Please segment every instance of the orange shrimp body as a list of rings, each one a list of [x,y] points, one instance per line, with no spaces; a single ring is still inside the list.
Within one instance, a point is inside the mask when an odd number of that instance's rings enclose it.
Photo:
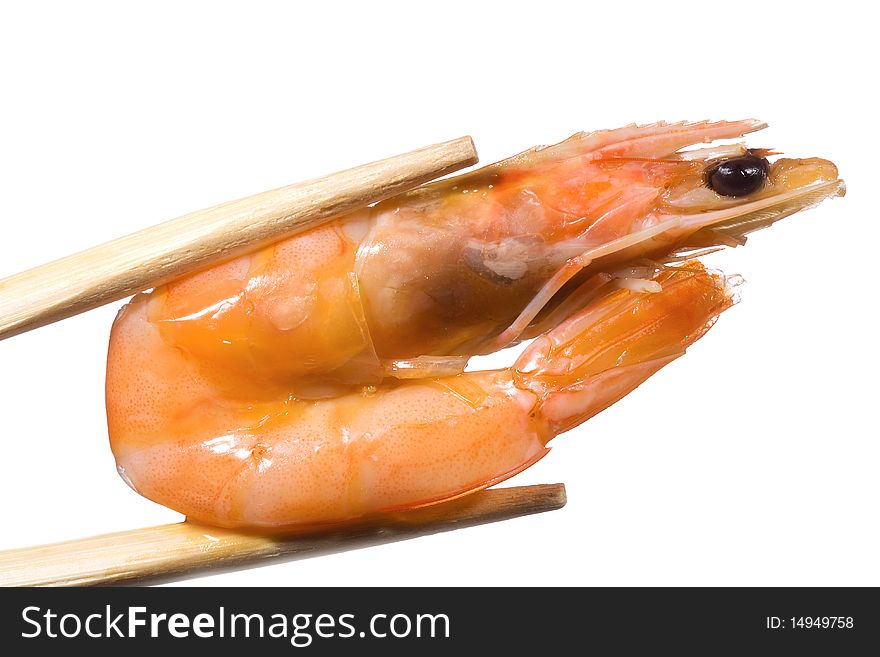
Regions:
[[[844,190],[833,163],[818,158],[766,160],[768,153],[736,144],[686,150],[696,144],[737,137],[764,126],[756,121],[646,125],[578,135],[552,147],[534,149],[477,171],[433,183],[134,298],[114,323],[108,356],[107,407],[111,444],[122,474],[144,495],[201,520],[229,526],[280,526],[338,521],[371,512],[410,507],[452,498],[508,477],[543,456],[547,439],[583,420],[634,387],[693,340],[730,301],[723,280],[690,263],[685,270],[665,268],[693,253],[744,242],[746,234]],[[510,370],[462,374],[468,359],[540,335]]]
[[[404,509],[451,499],[486,487],[512,476],[545,455],[550,438],[580,423],[627,393],[664,365],[682,354],[732,302],[731,290],[724,278],[707,272],[696,262],[679,269],[665,269],[652,276],[661,292],[639,292],[620,288],[615,280],[602,285],[585,308],[530,345],[511,368],[427,379],[392,382],[323,400],[300,400],[284,396],[270,402],[241,403],[242,390],[220,390],[191,357],[165,342],[149,315],[155,299],[141,294],[123,310],[112,335],[107,384],[107,404],[112,447],[122,475],[140,493],[200,521],[221,526],[272,527],[334,523],[372,513]]]

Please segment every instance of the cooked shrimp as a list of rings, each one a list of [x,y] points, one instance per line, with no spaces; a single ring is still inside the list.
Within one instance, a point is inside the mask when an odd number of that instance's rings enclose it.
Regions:
[[[299,398],[331,397],[353,386],[376,385],[388,377],[413,378],[449,375],[463,371],[470,355],[489,353],[551,328],[564,314],[577,308],[592,276],[644,256],[666,264],[689,251],[743,243],[745,234],[844,190],[833,163],[818,158],[766,160],[767,151],[749,150],[740,143],[686,151],[694,144],[737,137],[764,127],[751,121],[660,124],[577,135],[555,146],[532,150],[474,172],[440,181],[340,218],[324,226],[153,291],[149,318],[164,341],[209,367],[217,386],[232,378],[239,390],[250,384],[244,398],[260,399],[266,389],[280,384]]]
[[[641,271],[643,278],[603,276],[580,309],[531,344],[510,368],[418,380],[393,380],[323,400],[294,399],[281,384],[248,403],[249,385],[233,377],[218,384],[211,362],[200,360],[166,340],[152,316],[164,302],[161,296],[141,294],[122,310],[112,334],[108,366],[107,404],[111,442],[122,476],[140,493],[202,522],[231,527],[280,527],[338,522],[376,512],[405,509],[456,498],[508,478],[545,456],[549,439],[581,423],[626,394],[666,364],[680,356],[733,301],[731,283],[694,261],[680,267]]]
[[[229,526],[278,526],[334,522],[378,511],[413,507],[456,497],[508,477],[542,457],[549,439],[581,422],[632,389],[697,338],[731,300],[724,281],[692,263],[680,270],[667,266],[695,253],[744,242],[746,234],[844,190],[833,163],[816,158],[766,160],[771,153],[735,144],[688,150],[691,145],[738,137],[764,126],[754,121],[645,126],[578,135],[553,147],[533,150],[475,172],[425,186],[264,249],[135,297],[114,323],[108,359],[107,406],[111,443],[122,475],[140,493],[199,520]],[[470,356],[489,352],[540,335],[506,371],[462,373]]]

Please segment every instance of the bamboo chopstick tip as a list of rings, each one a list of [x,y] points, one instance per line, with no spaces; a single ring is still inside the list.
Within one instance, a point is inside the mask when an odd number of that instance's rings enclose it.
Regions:
[[[470,153],[470,157],[467,158],[468,164],[471,165],[478,163],[479,159],[475,144],[473,139],[470,135],[466,135],[461,138],[467,146],[467,148]]]
[[[567,492],[564,483],[553,484],[551,502],[554,509],[559,509],[564,507],[567,503]]]

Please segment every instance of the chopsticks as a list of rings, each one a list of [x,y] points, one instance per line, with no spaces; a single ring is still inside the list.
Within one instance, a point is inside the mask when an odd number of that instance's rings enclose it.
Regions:
[[[256,249],[287,236],[313,227],[341,213],[390,197],[433,179],[476,163],[477,157],[471,137],[462,137],[316,179],[295,184],[195,212],[0,280],[0,339],[7,338],[126,297],[139,291],[160,285],[184,274]]]
[[[477,155],[471,137],[464,137],[313,180],[299,183],[198,211],[0,280],[0,340],[31,330],[162,284],[190,272],[223,261],[317,225],[347,211],[376,202],[477,162]],[[0,586],[98,585],[116,583],[139,583],[282,558],[300,558],[404,539],[561,508],[565,503],[565,487],[560,484],[486,490],[451,502],[400,513],[388,514],[346,525],[281,536],[231,531],[187,522],[121,532],[56,544],[0,551]]]
[[[449,502],[405,512],[375,517],[367,521],[294,535],[272,536],[243,533],[185,522],[122,532],[42,546],[0,552],[0,586],[70,586],[147,583],[170,578],[205,573],[213,569],[255,565],[273,560],[303,558],[396,541],[558,509],[565,505],[566,497],[564,484],[543,484],[533,486],[490,489]]]

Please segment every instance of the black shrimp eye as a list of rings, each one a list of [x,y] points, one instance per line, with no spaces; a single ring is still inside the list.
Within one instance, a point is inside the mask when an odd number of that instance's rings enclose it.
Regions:
[[[724,160],[716,164],[707,171],[707,182],[709,187],[719,194],[732,197],[738,197],[750,194],[760,189],[766,181],[769,171],[769,162],[765,159],[751,154]]]

